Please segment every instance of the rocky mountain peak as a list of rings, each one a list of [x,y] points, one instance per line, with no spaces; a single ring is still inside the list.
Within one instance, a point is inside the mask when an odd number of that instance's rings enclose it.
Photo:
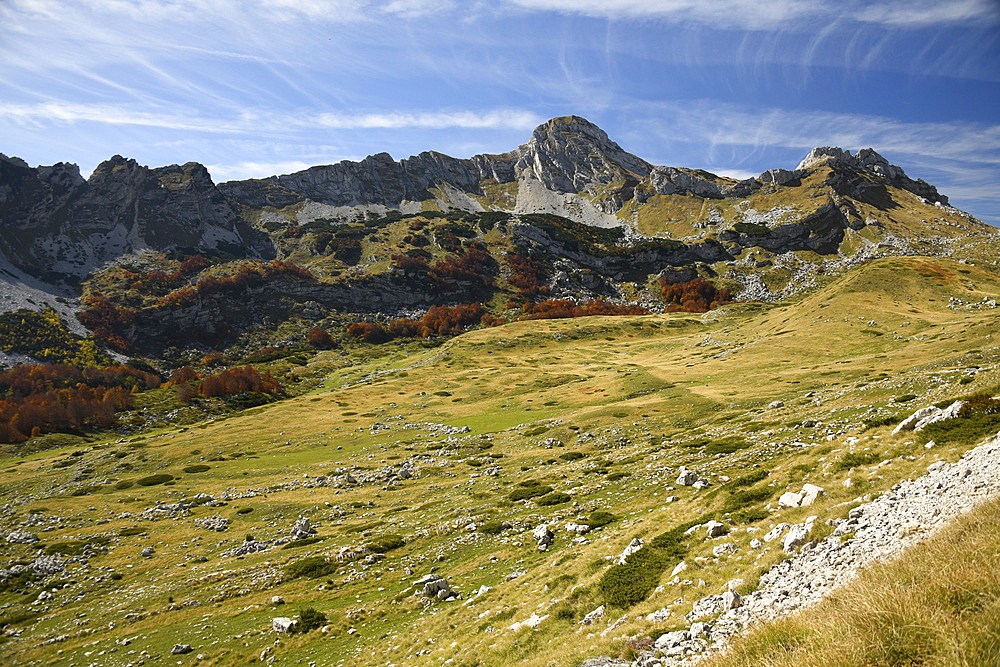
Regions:
[[[578,191],[585,188],[580,178],[600,174],[611,175],[609,171],[624,171],[642,177],[647,176],[652,169],[652,165],[623,149],[600,128],[586,119],[576,116],[565,116],[551,119],[534,130],[528,143],[519,149],[523,159],[547,166],[556,166],[574,184],[570,187],[560,189]],[[591,168],[581,170],[581,166]]]
[[[812,169],[825,165],[836,167],[840,166],[869,172],[892,185],[909,191],[932,203],[948,204],[948,198],[940,194],[935,187],[920,179],[911,179],[900,166],[890,164],[887,159],[871,148],[862,148],[853,156],[849,150],[830,146],[813,148],[799,164],[797,171]]]

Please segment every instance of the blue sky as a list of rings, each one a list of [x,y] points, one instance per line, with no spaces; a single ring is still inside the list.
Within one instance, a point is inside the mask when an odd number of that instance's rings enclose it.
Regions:
[[[509,150],[526,141],[536,125],[553,116],[577,114],[596,122],[626,149],[654,163],[747,177],[773,167],[793,168],[812,146],[873,147],[910,174],[936,184],[957,206],[1000,226],[1000,2],[996,0],[768,0],[233,0],[0,0],[0,152],[38,164],[76,162],[85,174],[116,152],[151,166],[196,161],[206,164],[217,181],[271,175],[386,151],[398,159],[429,149],[458,157]]]

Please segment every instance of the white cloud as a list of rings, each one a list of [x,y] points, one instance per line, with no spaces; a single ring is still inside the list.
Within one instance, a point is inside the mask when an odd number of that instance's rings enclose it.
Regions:
[[[304,170],[315,165],[298,160],[266,162],[247,161],[231,164],[212,164],[206,166],[215,183],[220,183],[228,181],[255,178],[264,178],[271,175],[286,174]]]
[[[713,146],[785,147],[807,150],[815,146],[835,145],[849,149],[872,147],[881,152],[923,156],[993,165],[1000,165],[1000,126],[968,122],[907,122],[880,116],[780,109],[775,108],[753,109],[710,101],[654,105],[656,118],[671,118],[670,126],[658,129],[653,121],[643,125],[649,131],[657,132],[663,139],[680,143],[701,143]]]
[[[24,125],[37,125],[44,120],[66,123],[88,122],[115,125],[134,125],[218,133],[296,132],[317,129],[402,129],[413,128],[436,129],[462,128],[467,129],[531,129],[543,122],[543,118],[530,111],[511,109],[483,111],[409,112],[388,112],[361,114],[261,112],[245,111],[236,116],[225,118],[200,118],[192,109],[177,109],[173,114],[151,113],[116,106],[53,102],[34,104],[12,104],[0,102],[0,117],[6,117]]]
[[[716,26],[751,29],[780,29],[792,27],[791,22],[808,20],[813,29],[818,22],[838,18],[848,21],[915,27],[988,20],[995,23],[999,18],[996,0],[883,0],[873,3],[862,0],[842,0],[835,2],[816,0],[711,0],[506,0],[510,4],[529,10],[562,12],[609,19],[636,18],[650,18],[703,23]]]
[[[362,129],[385,128],[393,129],[412,128],[444,129],[449,128],[476,128],[531,129],[543,122],[543,118],[532,112],[520,110],[497,110],[486,112],[471,112],[467,111],[419,113],[376,113],[359,115],[327,113],[321,114],[315,118],[316,124],[323,127],[342,129],[357,128]]]

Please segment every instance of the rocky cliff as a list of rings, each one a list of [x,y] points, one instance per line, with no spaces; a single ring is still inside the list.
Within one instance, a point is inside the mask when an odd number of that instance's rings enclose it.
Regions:
[[[245,224],[224,198],[203,166],[195,162],[152,169],[117,155],[101,164],[86,181],[75,165],[63,163],[32,168],[19,159],[0,156],[0,249],[15,266],[33,275],[74,280],[84,278],[96,268],[120,256],[146,248],[161,250],[181,248],[197,251],[225,251],[238,256],[266,256],[272,251],[266,237]]]

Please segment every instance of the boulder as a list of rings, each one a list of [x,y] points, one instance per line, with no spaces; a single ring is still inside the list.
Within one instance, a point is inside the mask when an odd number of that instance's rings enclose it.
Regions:
[[[679,630],[663,634],[654,641],[654,648],[661,650],[666,650],[678,645],[690,639],[690,632],[687,630]]]
[[[171,650],[171,654],[176,655],[180,655],[189,653],[193,651],[193,647],[189,645],[185,644],[175,644]]]
[[[640,538],[634,538],[630,543],[616,559],[615,562],[620,565],[624,564],[629,556],[638,551],[643,547],[643,540]]]
[[[532,537],[536,540],[538,549],[540,551],[546,551],[551,544],[553,543],[555,535],[549,528],[547,524],[541,524],[532,531]]]
[[[585,616],[580,622],[581,625],[589,626],[604,618],[606,609],[605,605],[602,605],[585,615]]]
[[[803,498],[802,494],[789,491],[784,493],[779,497],[778,502],[779,506],[786,507],[799,507]]]
[[[712,538],[722,536],[728,533],[728,530],[725,525],[716,521],[712,520],[705,524],[706,530],[706,534],[708,538]]]
[[[802,495],[800,506],[804,507],[813,504],[817,498],[825,493],[825,490],[821,487],[811,484],[805,484],[802,489],[801,495]]]
[[[303,516],[299,516],[292,528],[290,534],[292,540],[296,540],[305,539],[316,534],[317,530],[312,525],[309,519]]]
[[[936,422],[957,417],[959,412],[964,405],[964,401],[956,401],[944,409],[933,406],[929,406],[919,409],[901,422],[892,432],[894,435],[904,431],[919,431]]]
[[[815,521],[819,518],[816,516],[810,516],[804,523],[793,525],[783,539],[783,548],[786,552],[790,553],[807,542]]]
[[[295,627],[298,623],[298,620],[286,617],[278,617],[272,619],[272,630],[279,633],[289,634],[294,632]]]
[[[770,542],[781,537],[792,525],[783,522],[778,524],[765,534],[763,538],[764,542]]]
[[[784,405],[783,401],[778,400],[770,402],[768,406],[768,409],[779,409],[783,407],[784,407]]]
[[[714,547],[712,552],[714,557],[719,557],[731,554],[737,552],[737,547],[735,543],[731,542],[726,542],[728,543],[721,544]]]
[[[676,481],[676,484],[684,486],[692,486],[699,479],[697,474],[693,471],[688,469],[682,469]]]
[[[24,531],[14,531],[9,533],[6,539],[8,543],[25,544],[33,544],[41,540],[36,534]]]

